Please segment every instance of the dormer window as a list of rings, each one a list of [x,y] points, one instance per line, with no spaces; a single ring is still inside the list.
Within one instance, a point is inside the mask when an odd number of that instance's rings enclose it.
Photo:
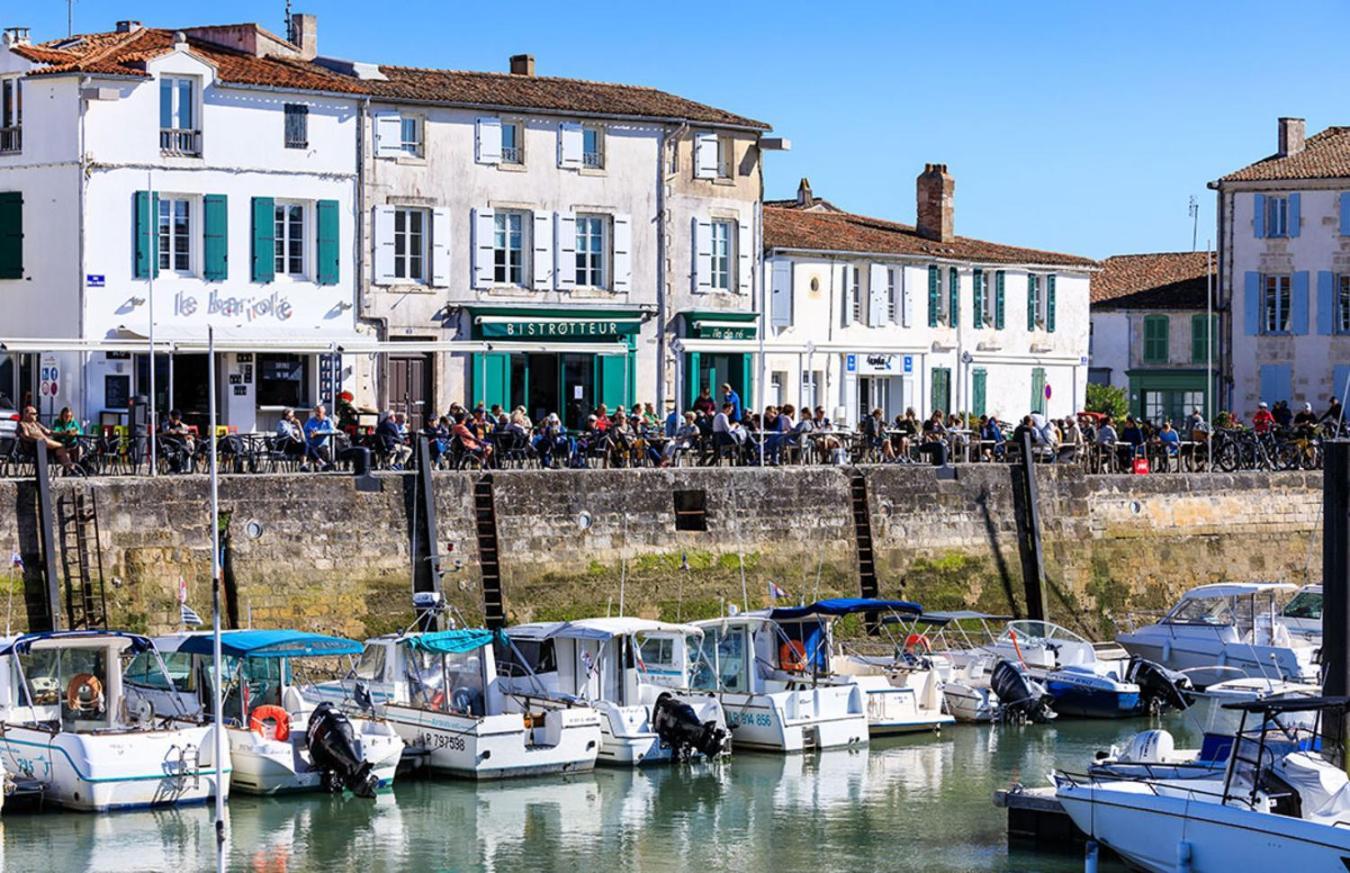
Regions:
[[[160,145],[162,153],[172,156],[201,156],[201,133],[197,124],[197,82],[194,78],[165,76],[160,78]]]
[[[16,77],[0,78],[0,153],[11,153],[21,151],[22,145],[21,131],[22,117],[22,80]]]

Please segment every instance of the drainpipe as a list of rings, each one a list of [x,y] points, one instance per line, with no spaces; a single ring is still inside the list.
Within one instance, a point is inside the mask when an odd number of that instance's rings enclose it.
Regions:
[[[657,215],[656,230],[656,280],[657,300],[656,335],[657,355],[655,407],[664,427],[666,415],[665,407],[666,393],[665,379],[666,355],[667,294],[666,287],[666,261],[665,158],[669,135],[669,128],[663,127],[656,159],[656,211]]]

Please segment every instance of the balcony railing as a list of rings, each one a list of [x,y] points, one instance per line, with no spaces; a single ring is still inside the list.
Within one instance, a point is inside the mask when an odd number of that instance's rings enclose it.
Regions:
[[[603,158],[603,153],[599,152],[585,152],[583,155],[583,167],[591,169],[596,169],[603,168],[604,163]]]
[[[501,150],[501,159],[502,163],[511,164],[518,164],[522,163],[522,150],[517,147],[503,147]]]
[[[160,138],[160,146],[163,154],[174,156],[201,156],[201,131],[195,130],[171,129],[161,129]]]
[[[0,128],[0,153],[8,153],[21,151],[22,145],[22,131],[20,127],[11,127],[7,128]]]

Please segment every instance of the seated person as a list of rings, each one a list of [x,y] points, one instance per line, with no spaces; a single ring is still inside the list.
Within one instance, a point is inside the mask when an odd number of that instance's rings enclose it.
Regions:
[[[293,409],[288,407],[284,411],[275,429],[276,443],[278,449],[285,455],[296,457],[303,455],[305,446],[303,428]]]
[[[313,458],[320,464],[323,471],[333,470],[333,440],[337,432],[332,420],[328,418],[326,407],[322,404],[317,404],[303,428],[306,441],[307,455]]]
[[[388,459],[391,469],[400,470],[404,469],[411,454],[411,448],[406,443],[406,432],[402,426],[399,415],[388,410],[377,425],[375,436],[378,449]]]
[[[55,423],[51,427],[53,437],[67,448],[73,462],[78,463],[81,451],[80,437],[84,435],[81,425],[74,417],[71,408],[67,406],[62,408]]]
[[[16,436],[29,452],[35,455],[37,443],[43,443],[54,454],[65,470],[72,470],[75,462],[66,446],[54,438],[52,432],[39,422],[36,408],[29,405],[24,407],[21,420],[16,428]]]
[[[1157,435],[1157,439],[1159,444],[1170,457],[1174,457],[1178,455],[1180,446],[1180,435],[1174,430],[1170,421],[1166,421]]]
[[[196,441],[189,426],[183,420],[181,411],[173,408],[160,429],[160,443],[165,448],[172,469],[180,471],[186,467],[190,459],[195,455]]]
[[[451,429],[452,436],[464,452],[478,457],[485,464],[492,456],[492,446],[485,443],[478,436],[469,426],[470,419],[466,413],[461,412],[457,414],[454,424]]]

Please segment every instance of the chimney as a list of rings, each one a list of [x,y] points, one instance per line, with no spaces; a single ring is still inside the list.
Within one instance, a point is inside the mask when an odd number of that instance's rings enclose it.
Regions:
[[[929,240],[946,241],[954,238],[954,180],[947,172],[947,164],[925,164],[925,170],[917,179],[916,187],[917,201],[917,233]]]
[[[317,17],[312,14],[295,13],[291,15],[290,24],[289,41],[300,49],[299,59],[307,61],[312,60],[318,55],[317,44]]]
[[[510,57],[510,73],[513,75],[518,75],[530,77],[535,77],[535,59],[533,55],[527,54],[518,54]]]
[[[1296,154],[1304,150],[1306,131],[1306,122],[1304,118],[1282,117],[1278,119],[1278,155],[1282,157]]]
[[[815,201],[808,178],[802,177],[800,181],[797,196],[797,201],[798,205],[804,208],[809,208],[814,205]]]
[[[115,27],[117,33],[132,33],[141,30],[143,26],[140,21],[132,20],[118,20]]]
[[[21,26],[14,26],[3,29],[3,42],[6,46],[23,45],[28,45],[30,42],[30,28]]]

